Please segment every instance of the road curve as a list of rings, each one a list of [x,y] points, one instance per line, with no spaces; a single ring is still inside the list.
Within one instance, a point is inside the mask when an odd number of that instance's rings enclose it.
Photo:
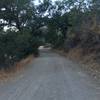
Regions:
[[[100,100],[100,88],[98,84],[90,77],[80,68],[81,66],[63,57],[58,54],[52,52],[48,50],[41,50],[40,57],[36,59],[31,63],[27,66],[26,70],[19,75],[18,75],[16,79],[8,82],[8,83],[1,85],[0,86],[0,100]]]

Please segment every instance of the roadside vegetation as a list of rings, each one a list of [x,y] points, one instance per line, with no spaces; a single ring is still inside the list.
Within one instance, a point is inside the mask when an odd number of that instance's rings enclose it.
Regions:
[[[98,63],[100,60],[100,1],[98,0],[57,0],[54,2],[51,0],[39,0],[39,4],[36,5],[34,0],[1,0],[0,3],[0,55],[0,65],[8,65],[12,64],[17,61],[18,61],[27,56],[31,54],[38,55],[38,47],[43,44],[48,43],[52,44],[53,48],[64,50],[67,53],[76,48],[80,50],[81,48],[81,53],[79,52],[81,56],[93,55],[90,59],[92,58],[94,60]],[[9,28],[7,29],[9,30],[4,31],[5,27]]]
[[[37,56],[38,54],[38,46],[40,45],[41,41],[41,40],[38,34],[41,22],[39,21],[40,17],[38,19],[38,14],[37,14],[33,4],[32,4],[30,0],[1,0],[0,3],[0,68],[9,68],[9,66],[13,66],[14,63],[17,62],[31,54],[34,54],[32,55]]]

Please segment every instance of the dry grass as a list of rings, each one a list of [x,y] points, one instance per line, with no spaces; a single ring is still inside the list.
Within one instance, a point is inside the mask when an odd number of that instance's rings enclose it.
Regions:
[[[84,66],[83,70],[84,68],[88,73],[89,71],[89,75],[90,74],[95,78],[100,80],[100,63],[99,63],[93,58],[96,58],[98,56],[94,54],[96,53],[89,53],[84,55],[83,53],[83,49],[81,48],[73,48],[75,49],[71,49],[68,53],[65,53],[65,52],[61,50],[61,51],[58,50],[56,51],[63,55],[67,57],[67,58],[82,64],[84,65],[83,68]]]
[[[82,58],[82,49],[80,48],[76,48],[72,49],[69,53],[68,51],[67,57],[69,57],[71,59],[81,60]]]
[[[89,53],[84,55],[83,53],[82,55],[82,50],[83,52],[82,48],[76,48],[72,50],[67,54],[67,57],[72,59],[85,65],[86,66],[83,66],[85,70],[86,70],[95,78],[100,79],[100,63],[99,63],[93,58],[96,58],[97,54],[96,56],[95,53]],[[99,58],[98,57],[98,59],[99,59]]]
[[[15,74],[18,74],[24,70],[26,65],[27,65],[33,61],[34,58],[31,54],[30,56],[25,59],[24,59],[19,62],[15,63],[15,65],[13,66],[8,70],[7,71],[3,70],[0,71],[0,84],[2,82],[6,82],[7,81],[15,76],[17,75]]]
[[[15,72],[19,72],[21,70],[25,68],[24,66],[32,62],[34,57],[33,57],[31,54],[28,58],[24,59],[23,60],[19,62],[14,65],[15,67],[14,68]]]

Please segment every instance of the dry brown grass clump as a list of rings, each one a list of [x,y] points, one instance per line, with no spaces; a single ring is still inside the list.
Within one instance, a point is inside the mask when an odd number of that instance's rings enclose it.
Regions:
[[[57,53],[58,52],[63,55],[72,60],[82,64],[84,65],[83,68],[84,69],[90,73],[94,78],[100,79],[100,62],[96,61],[100,59],[100,58],[96,57],[98,56],[95,52],[89,53],[90,52],[86,53],[88,54],[84,53],[84,49],[83,49],[79,47],[76,48],[71,49],[68,53],[67,51],[67,53],[62,50],[60,52],[58,49]]]
[[[99,60],[100,58],[97,58],[97,54],[94,53],[96,52],[89,53],[89,52],[86,54],[84,54],[84,49],[80,48],[75,48],[71,50],[70,50],[68,54],[67,53],[67,57],[73,60],[74,60],[79,62],[86,65],[84,66],[87,71],[93,76],[96,78],[100,79],[100,63],[96,60]],[[98,59],[95,59],[96,58]]]
[[[0,82],[5,82],[10,79],[12,78],[17,74],[18,74],[24,70],[26,65],[32,62],[34,58],[33,55],[31,55],[25,59],[21,60],[21,61],[14,64],[15,65],[10,68],[11,69],[5,70],[1,70],[0,73]]]

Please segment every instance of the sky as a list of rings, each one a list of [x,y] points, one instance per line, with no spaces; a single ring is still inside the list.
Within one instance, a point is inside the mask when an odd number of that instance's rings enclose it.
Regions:
[[[35,1],[35,5],[38,5],[39,4],[39,0],[33,0]],[[52,0],[54,2],[58,0],[53,0]],[[42,1],[43,0],[41,0],[41,1]],[[59,0],[60,1],[62,0]]]

